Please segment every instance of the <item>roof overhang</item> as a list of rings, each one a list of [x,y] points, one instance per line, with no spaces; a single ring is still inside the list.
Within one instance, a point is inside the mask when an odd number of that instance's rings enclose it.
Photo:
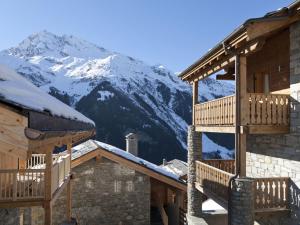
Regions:
[[[200,80],[210,75],[227,67],[235,61],[235,56],[239,54],[249,54],[258,50],[260,50],[266,38],[283,29],[287,28],[293,22],[300,20],[299,11],[300,1],[297,1],[286,8],[283,8],[275,12],[268,13],[263,17],[250,19],[248,20],[234,31],[222,41],[179,75],[182,80],[187,81],[191,83],[197,80]]]

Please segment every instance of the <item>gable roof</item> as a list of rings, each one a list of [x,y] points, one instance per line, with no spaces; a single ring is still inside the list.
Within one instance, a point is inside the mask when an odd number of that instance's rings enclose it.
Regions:
[[[174,174],[175,174],[180,177],[186,176],[187,175],[188,163],[178,159],[173,159],[173,160],[166,162],[166,164],[164,164],[160,165],[160,167]]]
[[[14,71],[3,65],[0,65],[0,102],[16,109],[16,110],[29,117],[29,128],[40,130],[86,130],[94,128],[95,125],[93,121],[88,118],[74,109],[48,94],[25,79]],[[55,119],[58,123],[52,123]],[[50,117],[51,122],[47,122],[47,121]]]
[[[123,150],[113,146],[97,141],[93,140],[89,140],[85,142],[72,148],[72,167],[75,167],[99,155],[126,166],[139,172],[161,181],[182,190],[186,190],[186,185],[184,181],[177,175],[168,171],[167,170],[145,160],[131,154]]]

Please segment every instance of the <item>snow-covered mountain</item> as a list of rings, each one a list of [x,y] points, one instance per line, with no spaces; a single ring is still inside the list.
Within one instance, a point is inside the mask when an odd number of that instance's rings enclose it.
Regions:
[[[0,63],[5,64],[17,71],[37,86],[75,108],[95,121],[97,126],[97,139],[121,147],[125,146],[123,135],[129,132],[138,132],[141,138],[140,147],[140,155],[146,159],[158,163],[164,158],[170,159],[177,158],[185,159],[186,135],[187,127],[191,120],[191,87],[184,83],[171,71],[160,65],[151,66],[140,60],[115,52],[110,51],[76,37],[67,35],[59,36],[46,31],[43,31],[29,36],[17,46],[0,52]],[[231,94],[233,90],[233,85],[207,78],[200,86],[202,100],[210,99]],[[227,155],[226,149],[212,143],[210,148],[220,148],[223,157]],[[221,143],[220,138],[216,138],[216,142]],[[209,137],[214,140],[213,136]]]

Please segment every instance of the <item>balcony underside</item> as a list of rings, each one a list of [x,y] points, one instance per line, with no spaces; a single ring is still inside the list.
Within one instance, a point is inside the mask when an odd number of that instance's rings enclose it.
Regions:
[[[290,132],[289,127],[288,125],[279,125],[281,126],[275,125],[249,125],[247,126],[243,126],[242,125],[241,130],[242,133],[253,134],[286,134]],[[223,133],[235,133],[235,126],[233,125],[195,125],[195,130],[199,132],[204,132]]]

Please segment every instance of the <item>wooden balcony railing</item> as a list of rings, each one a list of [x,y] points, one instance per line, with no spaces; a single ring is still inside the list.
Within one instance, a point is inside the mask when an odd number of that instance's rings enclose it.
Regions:
[[[224,159],[205,159],[207,160],[202,160],[202,162],[209,165],[226,172],[233,174],[235,173],[235,161],[234,159],[230,160]]]
[[[197,161],[196,162],[196,181],[200,186],[204,187],[211,192],[212,192],[217,195],[221,198],[225,200],[228,200],[228,193],[229,181],[232,176],[234,176],[233,174],[226,172],[222,170],[209,165],[203,162]]]
[[[288,198],[290,183],[290,178],[286,177],[274,177],[270,178],[254,178],[254,187],[253,187],[255,199],[254,208],[256,212],[263,211],[267,209],[288,209]],[[224,167],[228,171],[233,170],[234,166],[232,167],[228,166],[224,166],[226,160],[206,160],[202,162],[196,160],[196,181],[199,185],[213,193],[225,201],[229,200],[228,199],[228,193],[229,181],[232,176],[235,176],[231,173],[218,168]],[[228,165],[235,165],[229,159]],[[209,163],[210,165],[206,164]]]
[[[45,155],[41,154],[33,154],[31,158],[27,161],[25,169],[0,169],[0,201],[14,201],[25,200],[40,199],[44,199],[45,195],[45,185],[49,185],[45,180],[45,173],[46,169],[45,162]],[[52,193],[54,193],[63,183],[65,179],[69,176],[70,172],[70,154],[60,154],[58,155],[54,155],[55,160],[53,160],[52,175]]]
[[[195,121],[196,125],[232,125],[234,124],[235,116],[235,95],[230,95],[232,96],[228,96],[210,101],[204,103],[196,104],[194,109],[195,111]]]
[[[288,208],[288,194],[290,183],[289,185],[290,178],[286,177],[274,177],[270,178],[255,178],[254,186],[255,194],[255,210],[264,209],[284,208]]]
[[[63,184],[65,179],[70,175],[70,155],[68,154],[61,156],[57,159],[52,168],[52,194]]]
[[[247,98],[246,111],[242,112],[245,116],[246,124],[251,125],[289,125],[289,95],[269,94],[268,95],[257,93],[248,93]],[[219,98],[205,103],[196,104],[194,109],[195,111],[195,125],[210,126],[208,125],[225,126],[230,126],[234,125],[235,121],[235,95]]]
[[[44,198],[44,193],[45,179],[44,181],[45,173],[45,169],[25,169],[21,170],[9,169],[2,169],[0,172],[0,201],[11,201],[22,200],[33,199]]]
[[[289,125],[289,95],[280,95],[270,94],[266,95],[264,94],[250,93],[248,95],[249,99],[248,110],[247,123],[253,125]]]

